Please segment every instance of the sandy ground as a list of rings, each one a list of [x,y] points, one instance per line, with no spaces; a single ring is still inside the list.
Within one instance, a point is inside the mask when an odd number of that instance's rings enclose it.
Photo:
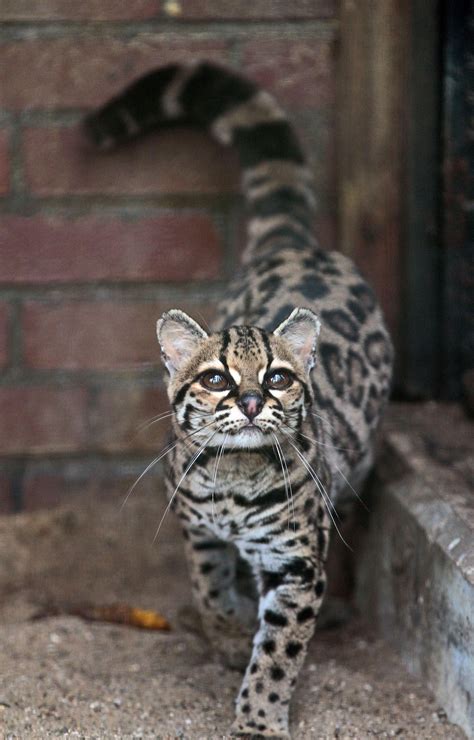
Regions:
[[[213,658],[208,645],[198,635],[183,628],[179,614],[189,603],[189,588],[182,556],[179,532],[171,517],[158,543],[151,544],[163,504],[144,492],[121,513],[116,505],[93,505],[0,519],[0,737],[5,738],[224,738],[232,719],[233,700],[239,685],[240,675],[222,666]],[[293,740],[312,738],[349,738],[390,737],[446,740],[465,737],[462,731],[449,723],[426,689],[407,674],[392,652],[372,635],[370,628],[356,619],[343,628],[317,632],[292,704]],[[159,611],[171,620],[173,630],[167,633],[149,632],[122,626],[88,622],[72,616],[57,616],[31,622],[30,617],[42,605],[60,601],[104,603],[120,601]]]

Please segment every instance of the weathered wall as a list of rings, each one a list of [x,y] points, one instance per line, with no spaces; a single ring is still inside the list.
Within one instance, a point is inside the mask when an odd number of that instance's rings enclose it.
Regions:
[[[335,160],[334,131],[336,3],[330,0],[295,0],[291,2],[204,0],[169,1],[149,0],[42,0],[3,0],[0,7],[0,412],[0,507],[2,511],[49,505],[94,487],[100,495],[123,492],[163,443],[163,423],[137,434],[136,425],[163,410],[165,401],[154,331],[155,318],[166,308],[179,305],[199,319],[208,318],[235,263],[240,238],[237,159],[195,131],[164,132],[110,156],[98,156],[84,149],[76,127],[83,114],[153,65],[191,57],[208,57],[237,67],[273,91],[290,112],[313,160],[320,207],[316,228],[324,245],[335,246]]]

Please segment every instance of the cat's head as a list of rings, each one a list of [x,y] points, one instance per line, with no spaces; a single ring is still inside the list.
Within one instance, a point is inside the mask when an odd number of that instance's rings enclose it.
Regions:
[[[183,311],[171,310],[163,314],[157,324],[157,334],[164,362],[169,372],[168,393],[175,415],[175,421],[184,434],[192,434],[192,438],[213,447],[224,443],[226,447],[253,448],[272,445],[272,434],[286,434],[299,428],[312,399],[309,374],[314,364],[320,322],[316,315],[308,309],[296,309],[272,333],[253,326],[237,326],[209,335]]]

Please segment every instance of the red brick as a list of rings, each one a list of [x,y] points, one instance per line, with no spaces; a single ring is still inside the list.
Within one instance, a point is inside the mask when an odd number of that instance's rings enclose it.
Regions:
[[[30,473],[24,478],[22,497],[23,509],[30,511],[54,507],[60,505],[80,504],[95,499],[99,502],[109,501],[116,502],[118,507],[122,504],[130,487],[138,477],[139,473],[124,475],[116,475],[106,474],[95,466],[91,469],[85,471],[80,464],[78,471],[70,471],[34,472]],[[159,470],[149,472],[136,489],[136,494],[156,494],[157,488],[156,475]],[[158,490],[162,490],[161,479]]]
[[[9,150],[9,139],[7,131],[1,130],[0,133],[0,195],[5,195],[9,192],[10,184],[10,173]]]
[[[22,498],[22,508],[27,511],[35,511],[46,508],[53,508],[59,505],[67,504],[79,498],[83,498],[88,492],[88,487],[86,483],[82,481],[73,481],[58,475],[39,474],[25,479],[24,484]]]
[[[64,20],[75,21],[79,20],[94,21],[108,21],[142,19],[152,18],[158,14],[161,0],[80,0],[40,0],[2,0],[0,7],[0,21],[41,21]]]
[[[158,415],[169,410],[169,402],[164,388],[147,388],[136,384],[131,386],[102,389],[99,393],[91,413],[92,436],[94,449],[111,453],[116,452],[150,450],[158,451],[165,446],[167,436],[171,427],[169,418],[157,420],[148,426],[148,422]]]
[[[281,103],[293,109],[318,109],[333,104],[335,89],[335,79],[333,41],[327,38],[315,37],[310,40],[256,38],[246,43],[242,51],[242,65],[245,72],[256,81],[274,94]]]
[[[163,0],[163,14],[173,17],[196,20],[251,20],[266,19],[279,20],[325,18],[334,16],[336,11],[336,4],[334,0],[294,0],[290,3],[286,0],[252,0],[210,0]]]
[[[59,453],[79,450],[87,444],[86,421],[86,411],[87,393],[82,389],[55,389],[43,387],[22,388],[18,387],[0,387],[0,454]]]
[[[0,366],[5,366],[8,361],[8,335],[9,313],[8,304],[0,301]]]
[[[82,502],[95,496],[101,501],[107,498],[112,498],[120,502],[125,496],[129,486],[133,483],[133,479],[115,479],[104,481],[100,479],[93,473],[86,478],[57,473],[36,473],[25,478],[23,486],[22,499],[22,509],[30,511]]]
[[[144,369],[148,367],[161,367],[160,355],[155,332],[156,322],[163,310],[173,307],[181,307],[200,321],[202,306],[186,306],[179,300],[164,302],[98,302],[72,301],[55,304],[30,301],[25,305],[23,320],[25,361],[28,366],[43,369],[63,368],[68,370],[89,369],[101,370],[110,369]]]
[[[5,216],[0,222],[0,282],[12,284],[37,283],[62,283],[88,281],[182,281],[215,279],[219,276],[222,258],[219,238],[211,219],[204,214],[179,212],[175,214],[170,213],[137,221],[124,220],[105,216],[80,218],[72,221],[59,218]],[[0,359],[5,312],[0,303]]]
[[[77,129],[61,128],[39,128],[28,130],[25,134],[25,154],[27,179],[34,194],[45,196],[58,196],[70,194],[144,195],[161,194],[235,192],[238,188],[238,165],[235,153],[224,149],[201,132],[189,130],[167,131],[147,137],[106,155],[97,153],[83,146]]]
[[[0,474],[0,515],[8,514],[13,512],[13,495],[12,491],[11,482],[9,476],[5,474]]]
[[[89,38],[27,39],[6,43],[0,46],[0,106],[13,109],[42,109],[95,106],[112,96],[138,76],[156,66],[185,59],[206,57],[220,61],[225,59],[225,43],[217,40],[166,39],[150,34],[141,34],[127,40],[105,38],[93,39]]]

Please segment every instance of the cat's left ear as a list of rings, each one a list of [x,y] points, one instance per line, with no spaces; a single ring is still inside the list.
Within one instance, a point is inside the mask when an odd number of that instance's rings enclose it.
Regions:
[[[175,374],[196,350],[201,342],[208,337],[205,331],[190,317],[182,311],[173,309],[164,313],[158,321],[156,328],[158,341],[160,345],[164,362],[171,376]]]
[[[284,339],[290,346],[293,352],[303,364],[307,372],[311,370],[315,363],[316,359],[316,354],[317,342],[321,327],[321,322],[315,313],[309,309],[303,308],[295,308],[287,319],[282,322],[272,333]]]

